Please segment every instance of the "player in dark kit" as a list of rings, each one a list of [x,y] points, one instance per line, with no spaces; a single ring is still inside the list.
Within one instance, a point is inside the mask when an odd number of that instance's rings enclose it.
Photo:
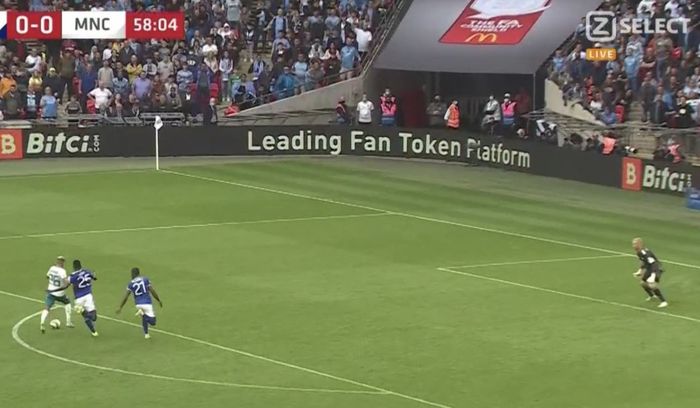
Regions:
[[[640,269],[634,273],[634,277],[641,277],[641,285],[648,296],[647,301],[657,298],[662,302],[657,307],[664,308],[669,305],[659,288],[660,279],[663,270],[660,262],[653,252],[646,248],[641,238],[633,238],[633,247],[641,263]]]

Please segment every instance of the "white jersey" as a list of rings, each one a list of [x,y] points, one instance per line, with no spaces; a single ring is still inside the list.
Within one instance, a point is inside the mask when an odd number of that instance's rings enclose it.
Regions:
[[[51,291],[65,286],[64,280],[68,277],[65,269],[57,266],[52,266],[47,273],[48,281],[48,290]],[[65,295],[65,290],[53,292],[51,294],[58,297]]]

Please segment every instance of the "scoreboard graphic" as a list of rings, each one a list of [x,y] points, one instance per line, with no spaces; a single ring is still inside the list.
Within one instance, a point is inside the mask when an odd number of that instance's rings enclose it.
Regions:
[[[127,39],[148,40],[152,39],[161,40],[184,40],[184,13],[178,12],[136,12],[114,11],[75,11],[41,12],[0,11],[0,39],[21,40],[97,39]]]

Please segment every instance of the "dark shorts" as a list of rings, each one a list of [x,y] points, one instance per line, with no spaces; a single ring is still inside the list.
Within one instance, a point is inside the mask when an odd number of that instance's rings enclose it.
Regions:
[[[649,283],[660,283],[661,273],[657,271],[655,272],[645,272],[642,278],[643,281]]]

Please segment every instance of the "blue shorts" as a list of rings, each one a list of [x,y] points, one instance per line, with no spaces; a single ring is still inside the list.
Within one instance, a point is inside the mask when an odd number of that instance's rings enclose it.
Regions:
[[[57,302],[61,303],[65,305],[71,303],[67,296],[56,296],[50,293],[46,295],[45,302],[46,307],[50,309]]]

